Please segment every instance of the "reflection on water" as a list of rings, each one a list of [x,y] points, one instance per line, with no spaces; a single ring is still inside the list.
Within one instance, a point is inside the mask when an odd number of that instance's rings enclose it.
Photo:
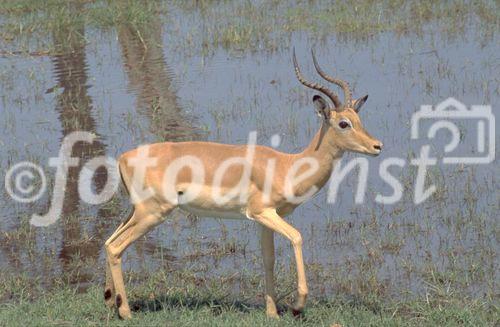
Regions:
[[[87,44],[69,37],[64,28],[51,34],[56,54],[49,58],[2,58],[2,67],[13,78],[0,80],[2,90],[0,144],[3,148],[0,165],[3,171],[17,161],[34,160],[46,166],[48,175],[54,172],[46,164],[49,157],[56,156],[62,138],[73,131],[82,130],[95,133],[99,137],[93,144],[79,143],[74,146],[72,156],[81,159],[78,167],[70,168],[64,197],[63,218],[49,228],[31,228],[27,222],[32,212],[47,212],[48,197],[32,205],[15,204],[4,192],[0,194],[0,212],[5,220],[0,241],[0,265],[12,273],[22,271],[50,280],[50,276],[66,276],[70,283],[87,284],[103,278],[103,242],[126,215],[128,202],[122,194],[106,205],[90,206],[78,200],[77,182],[81,168],[89,158],[104,154],[114,156],[140,144],[167,140],[206,139],[230,143],[244,143],[251,129],[259,132],[259,143],[268,145],[270,136],[278,132],[284,141],[279,150],[294,151],[306,145],[316,130],[317,124],[310,101],[312,94],[296,81],[291,65],[289,48],[274,52],[250,52],[238,57],[218,47],[209,58],[201,52],[187,55],[179,44],[179,36],[153,19],[148,29],[121,27],[103,34],[74,21],[71,29],[90,40]],[[451,40],[430,35],[403,37],[388,33],[363,44],[337,39],[334,35],[317,44],[301,31],[289,34],[308,77],[315,79],[308,51],[314,45],[325,67],[350,81],[357,97],[369,92],[370,97],[361,114],[365,126],[386,144],[384,155],[370,160],[370,178],[364,206],[355,204],[356,176],[350,176],[344,184],[335,204],[326,204],[326,192],[322,192],[309,203],[298,209],[290,221],[304,233],[306,261],[310,269],[312,294],[351,293],[361,289],[377,288],[388,294],[402,294],[401,289],[422,292],[428,279],[446,271],[454,271],[451,281],[476,295],[492,291],[498,278],[495,234],[498,200],[495,186],[499,165],[440,167],[429,172],[429,181],[436,183],[438,191],[432,199],[418,206],[414,206],[412,194],[415,170],[409,166],[392,172],[403,184],[406,193],[399,204],[384,206],[374,202],[375,193],[389,194],[391,190],[379,177],[378,168],[382,159],[393,156],[411,159],[421,144],[410,142],[409,123],[411,115],[422,104],[436,103],[452,95],[469,104],[495,102],[497,73],[495,45],[467,35]],[[135,244],[126,252],[125,267],[131,270],[151,269],[169,262],[206,274],[239,273],[242,267],[261,273],[258,248],[257,229],[249,222],[187,219],[183,212],[176,212],[166,223]],[[285,267],[290,257],[289,244],[278,238],[279,263]],[[97,190],[103,187],[107,177],[105,169],[96,173],[93,181]],[[437,150],[444,142],[443,135],[433,146]],[[77,2],[72,10],[79,10]]]
[[[158,140],[178,141],[192,139],[195,129],[190,122],[191,117],[183,113],[179,105],[177,96],[174,92],[171,81],[173,75],[169,70],[165,61],[163,48],[162,31],[159,18],[151,20],[150,30],[139,30],[126,25],[119,27],[118,38],[120,45],[124,68],[127,74],[128,82],[128,89],[136,95],[135,107],[149,118],[151,132],[158,136]]]
[[[55,106],[61,126],[62,135],[60,141],[69,134],[76,131],[88,131],[96,134],[96,124],[93,114],[92,100],[87,93],[89,87],[87,74],[88,70],[86,59],[85,46],[82,42],[68,37],[70,26],[65,26],[53,33],[54,48],[58,49],[58,54],[52,58],[54,79],[59,93],[56,97],[56,106]],[[78,181],[80,171],[87,159],[106,154],[106,149],[99,137],[94,143],[79,142],[74,146],[72,156],[81,159],[78,166],[69,168],[68,173],[66,188],[57,192],[63,192],[63,202],[62,213],[65,222],[62,226],[62,238],[58,257],[61,263],[62,272],[70,276],[70,283],[79,283],[84,284],[92,280],[93,274],[89,267],[84,267],[76,277],[70,274],[72,261],[81,258],[85,258],[89,261],[96,261],[98,257],[106,231],[103,227],[101,218],[91,222],[88,227],[91,238],[82,240],[84,222],[80,220],[80,205],[78,189]],[[94,184],[97,190],[102,190],[107,180],[106,169],[96,171],[94,178]],[[85,29],[82,23],[73,22],[71,29],[80,35],[85,37]],[[82,10],[82,3],[74,3],[69,7],[74,11]],[[103,216],[103,211],[99,210],[98,216]]]

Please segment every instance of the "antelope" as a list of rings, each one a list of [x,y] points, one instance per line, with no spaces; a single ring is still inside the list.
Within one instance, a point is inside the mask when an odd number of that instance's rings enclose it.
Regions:
[[[345,95],[342,103],[334,91],[320,84],[307,81],[299,70],[294,48],[293,53],[293,63],[296,76],[300,83],[327,96],[331,101],[330,105],[321,95],[314,95],[312,99],[316,112],[321,120],[321,125],[309,145],[301,153],[283,153],[267,146],[234,145],[206,142],[165,142],[140,147],[122,154],[118,160],[118,167],[123,183],[133,202],[133,209],[130,215],[105,242],[106,266],[105,302],[110,308],[116,305],[120,317],[125,319],[132,318],[123,281],[121,262],[123,252],[136,240],[164,221],[172,209],[179,208],[196,215],[206,217],[251,219],[260,225],[260,242],[264,268],[266,313],[268,317],[278,318],[274,277],[274,266],[275,260],[274,233],[280,234],[289,240],[293,248],[296,263],[297,283],[297,293],[295,303],[291,308],[294,315],[300,314],[305,306],[308,293],[303,258],[301,233],[286,221],[285,217],[293,213],[294,209],[322,188],[329,179],[335,165],[346,151],[376,156],[381,153],[382,143],[370,135],[363,127],[358,113],[369,95],[353,100],[348,83],[328,75],[321,69],[312,50],[312,58],[316,71],[323,79],[340,87]],[[226,196],[224,203],[217,200],[213,193]],[[217,167],[225,165],[224,174],[217,173]],[[226,163],[236,158],[243,164]],[[138,200],[139,196],[149,192],[149,196]],[[253,153],[252,159],[248,159],[248,151]],[[243,196],[236,195],[233,190],[238,190]],[[142,156],[146,151],[149,157]]]

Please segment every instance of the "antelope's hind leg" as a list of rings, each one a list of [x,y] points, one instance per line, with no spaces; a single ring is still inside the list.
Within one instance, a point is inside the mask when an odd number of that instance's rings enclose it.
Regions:
[[[105,243],[107,262],[107,276],[106,287],[112,285],[114,287],[106,288],[105,292],[105,296],[112,295],[106,300],[106,304],[112,301],[116,304],[120,317],[126,319],[131,318],[131,314],[124,286],[121,262],[122,255],[126,248],[139,238],[164,221],[164,217],[174,209],[173,205],[166,209],[164,208],[160,209],[156,204],[146,206],[141,204],[136,207],[130,219],[120,226]],[[108,285],[108,277],[110,283]]]
[[[276,306],[276,298],[274,276],[275,253],[274,242],[274,231],[262,225],[261,228],[261,249],[263,257],[263,261],[265,274],[265,289],[266,311],[266,315],[271,318],[279,318]]]

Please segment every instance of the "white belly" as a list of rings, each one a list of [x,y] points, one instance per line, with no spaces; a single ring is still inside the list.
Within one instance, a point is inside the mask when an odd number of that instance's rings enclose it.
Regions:
[[[182,195],[179,196],[177,203],[178,207],[199,217],[227,218],[228,219],[249,219],[246,214],[246,203],[242,202],[237,194],[232,198],[227,199],[220,203],[216,203],[213,193],[212,188],[206,185],[196,196],[195,198],[188,201],[184,197],[184,204],[183,201]],[[183,190],[187,188],[190,185],[179,185],[178,187]],[[226,194],[231,190],[222,190],[221,194]]]
[[[178,205],[181,209],[191,213],[201,218],[206,217],[218,218],[227,219],[250,219],[245,215],[245,210],[235,211],[213,210],[208,210],[204,208],[200,208],[192,205],[188,205],[184,204],[185,205]]]

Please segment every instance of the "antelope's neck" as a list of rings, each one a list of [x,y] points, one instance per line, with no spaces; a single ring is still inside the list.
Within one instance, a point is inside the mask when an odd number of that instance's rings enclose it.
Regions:
[[[305,160],[302,158],[311,158],[317,161],[319,166],[314,174],[301,183],[298,193],[307,192],[310,188],[314,186],[318,188],[318,190],[322,188],[329,179],[335,164],[342,156],[344,151],[340,150],[332,141],[330,137],[328,137],[328,125],[323,124],[318,132],[316,133],[311,142],[304,150],[304,151],[294,156],[294,161],[301,160]]]

